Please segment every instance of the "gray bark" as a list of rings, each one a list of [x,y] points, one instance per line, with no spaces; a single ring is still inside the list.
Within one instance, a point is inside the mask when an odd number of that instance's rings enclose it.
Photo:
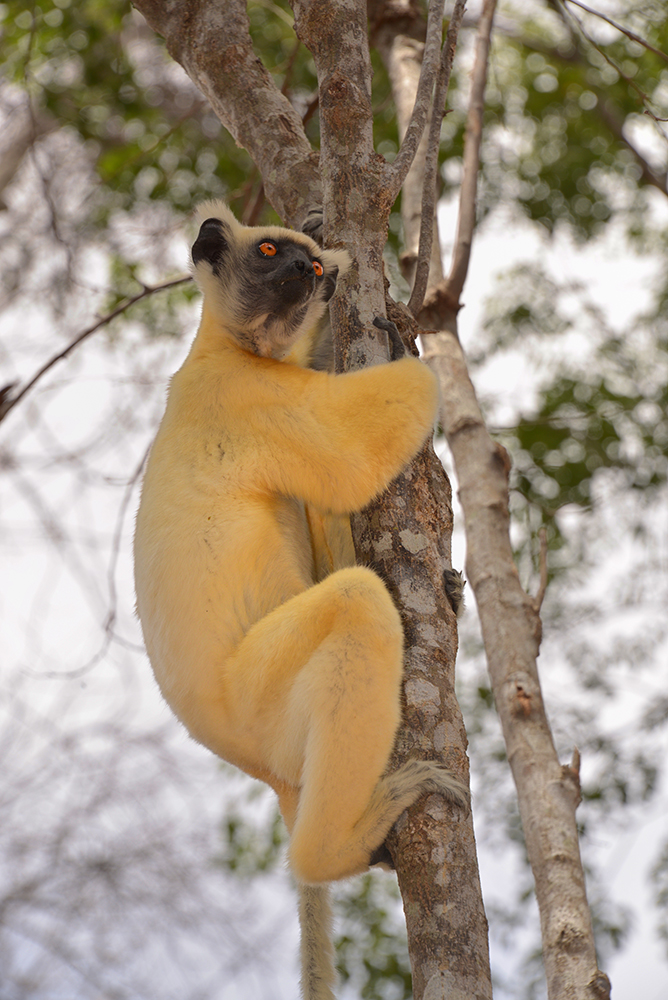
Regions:
[[[485,89],[492,21],[496,0],[485,0],[480,18],[468,116],[458,226],[449,278],[434,288],[420,318],[425,327],[438,331],[425,337],[425,354],[438,374],[442,391],[441,420],[454,460],[465,523],[467,546],[467,575],[476,597],[492,688],[516,788],[529,860],[532,868],[540,914],[544,962],[549,1000],[608,1000],[610,981],[599,969],[579,847],[575,812],[580,799],[579,768],[559,765],[542,697],[537,665],[541,634],[540,606],[521,587],[512,554],[508,502],[509,455],[489,435],[471,383],[457,333],[457,314],[467,274],[475,224],[475,207]]]

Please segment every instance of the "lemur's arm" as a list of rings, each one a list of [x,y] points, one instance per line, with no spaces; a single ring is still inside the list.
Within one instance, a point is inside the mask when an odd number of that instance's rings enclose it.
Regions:
[[[188,378],[197,380],[219,370],[221,374],[220,401],[227,413],[219,415],[243,459],[236,469],[249,486],[297,497],[323,510],[342,514],[359,509],[389,484],[419,448],[433,427],[438,397],[436,378],[418,359],[408,358],[337,376],[282,361],[318,326],[340,276],[351,265],[346,250],[322,249],[308,236],[278,227],[257,228],[241,226],[224,204],[209,203],[200,210],[201,228],[192,250],[195,274],[206,299]],[[403,347],[394,327],[389,327],[395,351]]]
[[[363,507],[395,477],[415,453],[432,429],[438,400],[437,384],[430,370],[415,358],[406,359],[336,376],[278,364],[247,411],[247,431],[252,440],[257,463],[254,473],[272,490],[298,497],[321,509],[343,514]]]

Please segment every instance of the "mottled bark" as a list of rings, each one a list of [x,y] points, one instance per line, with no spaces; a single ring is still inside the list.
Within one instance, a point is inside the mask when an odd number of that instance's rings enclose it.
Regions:
[[[266,195],[287,225],[300,226],[309,207],[320,201],[319,157],[306,137],[300,117],[255,54],[251,41],[245,0],[134,0],[134,6],[143,14],[150,26],[164,38],[170,53],[209,101],[214,111],[239,145],[245,148],[261,172]]]
[[[375,152],[373,144],[373,116],[371,104],[371,66],[368,43],[366,6],[359,0],[344,0],[332,5],[294,0],[295,32],[313,54],[318,74],[320,97],[321,147],[320,164],[324,195],[325,243],[342,243],[352,252],[354,265],[346,280],[346,299],[338,295],[332,308],[336,339],[337,366],[341,370],[387,359],[386,337],[372,326],[374,317],[385,313],[385,297],[382,258],[390,210],[413,159],[428,117],[430,96],[437,69],[441,34],[442,0],[431,4],[424,58],[413,109],[407,118],[404,139],[394,163],[389,164]]]
[[[454,460],[465,523],[467,547],[466,573],[476,598],[493,691],[515,784],[541,919],[544,963],[550,1000],[605,1000],[610,994],[610,980],[598,969],[575,818],[580,792],[578,769],[559,764],[542,698],[537,666],[541,632],[539,605],[521,587],[512,554],[508,502],[509,455],[489,435],[475,395],[457,333],[457,317],[461,293],[466,279],[475,224],[475,205],[487,65],[495,0],[485,0],[480,20],[471,88],[457,234],[449,277],[433,290],[420,318],[424,326],[439,331],[424,338],[425,356],[439,375],[442,392],[441,420]]]
[[[605,1000],[611,988],[607,977],[598,969],[574,812],[580,799],[578,771],[559,765],[542,698],[536,662],[542,629],[536,603],[522,590],[513,558],[509,535],[508,488],[509,458],[504,449],[492,440],[486,429],[455,332],[443,330],[427,339],[426,356],[438,373],[442,388],[442,420],[457,472],[467,540],[466,574],[476,597],[493,692],[517,791],[527,850],[533,873],[541,919],[544,962],[550,1000]]]
[[[398,766],[411,752],[440,759],[468,781],[467,743],[462,717],[454,695],[454,669],[457,646],[456,622],[443,587],[443,570],[449,567],[452,521],[450,484],[430,445],[374,504],[352,519],[357,558],[376,569],[387,583],[401,608],[407,637],[404,690],[405,711],[392,766]],[[363,3],[342,3],[323,20],[321,4],[294,3],[298,34],[314,54],[321,91],[321,162],[325,193],[325,217],[334,233],[343,234],[357,261],[357,270],[346,289],[346,297],[337,296],[335,316],[343,328],[342,365],[352,367],[380,352],[372,317],[385,311],[381,258],[391,202],[386,183],[388,168],[373,150],[371,136],[370,72]],[[415,1000],[460,997],[491,997],[486,920],[482,903],[471,814],[464,814],[435,795],[412,808],[387,841],[397,869],[406,914]],[[336,102],[325,99],[335,84]]]
[[[351,254],[354,263],[343,284],[344,295],[335,296],[330,311],[335,332],[335,351],[339,370],[381,362],[388,357],[386,335],[372,326],[374,317],[384,313],[384,293],[382,259],[391,204],[383,183],[387,165],[373,147],[371,92],[371,64],[366,36],[366,15],[364,5],[355,0],[327,4],[297,1],[293,3],[296,33],[312,54],[316,65],[320,93],[321,171],[323,195],[325,245],[345,245]]]
[[[401,608],[406,637],[403,721],[391,766],[398,766],[411,754],[441,760],[464,780],[468,782],[467,738],[454,690],[454,669],[457,650],[456,621],[442,585],[443,571],[451,566],[450,543],[452,528],[451,489],[441,464],[429,444],[383,496],[352,521],[358,555],[384,577]],[[486,918],[483,907],[471,813],[466,813],[444,802],[439,796],[430,796],[409,810],[394,828],[387,843],[395,863],[406,916],[415,1000],[436,1000],[491,997]]]
[[[370,0],[368,8],[371,27],[371,41],[380,53],[390,78],[400,138],[404,137],[414,104],[423,56],[426,27],[422,14],[422,6],[414,0]],[[404,233],[404,247],[401,258],[401,266],[406,279],[412,282],[417,261],[422,212],[423,183],[428,136],[424,132],[413,163],[402,188],[401,211]],[[436,215],[435,213],[429,282],[428,287],[435,285],[443,276]]]

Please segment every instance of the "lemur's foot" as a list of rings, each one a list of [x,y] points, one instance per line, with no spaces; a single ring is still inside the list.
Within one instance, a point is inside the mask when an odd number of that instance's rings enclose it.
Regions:
[[[464,590],[466,583],[463,575],[460,571],[452,569],[446,569],[443,573],[444,588],[449,601],[456,616],[459,617],[464,609]]]
[[[374,794],[380,793],[393,804],[388,816],[391,826],[397,820],[401,813],[425,793],[440,794],[452,803],[466,810],[470,809],[470,794],[468,788],[450,771],[438,762],[427,760],[410,759],[397,770],[383,777],[380,781]],[[394,865],[384,839],[371,853],[369,861],[369,865],[380,865],[393,869]],[[387,837],[388,825],[385,829]]]

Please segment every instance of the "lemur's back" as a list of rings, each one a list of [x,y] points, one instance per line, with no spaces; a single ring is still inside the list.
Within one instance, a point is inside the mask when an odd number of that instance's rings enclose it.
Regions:
[[[161,690],[179,717],[197,715],[202,694],[224,698],[225,662],[248,629],[275,607],[317,582],[316,558],[322,568],[327,561],[320,545],[316,551],[310,528],[312,522],[317,533],[323,518],[313,512],[308,518],[302,500],[262,487],[250,433],[244,434],[245,380],[253,384],[264,361],[235,348],[202,357],[196,342],[188,358],[172,382],[166,412],[149,457],[137,522],[136,549],[138,612],[143,624],[146,646]]]

